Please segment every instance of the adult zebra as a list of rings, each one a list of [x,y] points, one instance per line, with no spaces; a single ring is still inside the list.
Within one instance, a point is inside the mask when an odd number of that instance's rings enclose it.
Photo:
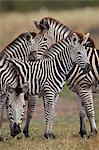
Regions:
[[[83,138],[84,133],[85,135],[86,133],[85,125],[82,125],[83,120],[84,116],[83,105],[81,100],[80,95],[82,95],[80,91],[79,86],[75,83],[77,83],[81,82],[80,85],[81,83],[82,90],[83,90],[83,85],[85,89],[83,92],[83,98],[87,99],[88,95],[89,95],[90,99],[92,98],[92,94],[90,90],[90,92],[88,92],[88,88],[93,79],[94,80],[93,85],[94,88],[94,83],[98,83],[97,80],[99,77],[99,51],[93,49],[95,47],[94,43],[90,37],[85,43],[85,47],[87,51],[87,54],[91,64],[92,70],[92,74],[88,74],[89,78],[89,82],[88,80],[84,86],[81,81],[83,79],[83,75],[75,66],[75,68],[72,73],[71,77],[68,78],[67,82],[69,86],[73,91],[77,93],[78,101],[80,103],[79,106],[80,124],[80,133]],[[70,35],[72,31],[67,27],[56,20],[48,17],[41,20],[40,23],[36,22],[36,21],[34,22],[36,26],[40,31],[39,36],[38,36],[35,38],[36,42],[38,38],[38,41],[42,39],[43,42],[46,37],[45,35],[49,35],[53,38],[50,40],[49,38],[49,47],[52,42],[52,44],[57,42],[57,41],[62,39],[60,38],[65,38],[65,37]],[[43,54],[45,53],[46,49],[44,51],[44,49],[40,51],[37,51],[37,57],[40,59]],[[78,33],[78,34],[80,38],[80,42],[82,41],[83,37],[82,35]],[[67,33],[66,31],[68,31],[68,35]],[[94,47],[93,48],[89,48],[92,47]],[[87,100],[86,101],[87,103]]]
[[[39,95],[43,96],[44,104],[45,115],[46,121],[46,128],[44,136],[49,139],[55,137],[53,133],[52,134],[52,129],[54,113],[55,105],[58,99],[60,91],[61,91],[65,83],[65,82],[68,75],[69,73],[70,75],[74,66],[74,63],[78,63],[79,67],[80,65],[86,72],[86,69],[88,69],[89,64],[86,64],[86,56],[87,58],[86,52],[83,46],[78,41],[78,37],[75,32],[75,34],[73,34],[69,37],[60,41],[54,45],[50,47],[49,51],[43,56],[45,57],[37,61],[28,63],[29,62],[22,62],[18,60],[14,60],[8,59],[11,63],[15,63],[14,64],[19,70],[21,77],[21,82],[23,83],[27,81],[29,82],[29,93],[30,97],[33,95]],[[85,102],[84,105],[86,108],[87,112],[89,115],[90,117],[90,112]],[[26,126],[25,130],[27,133],[24,134],[28,135],[28,131],[28,126]],[[94,116],[94,111],[92,110],[91,114]],[[83,42],[87,41],[86,40],[86,35],[85,38]],[[93,129],[94,131],[94,127],[96,130],[96,126],[94,126]],[[93,108],[93,101],[91,107]],[[87,78],[87,76],[85,75],[83,76]],[[94,123],[95,121],[93,117]]]
[[[36,34],[32,32],[25,32],[20,35],[12,42],[5,48],[4,48],[0,54],[0,90],[1,92],[0,97],[1,101],[0,106],[0,131],[1,133],[1,128],[3,115],[3,111],[5,100],[1,100],[4,99],[7,97],[7,94],[5,97],[4,91],[6,91],[8,83],[9,84],[11,85],[10,89],[8,88],[8,97],[10,97],[10,98],[7,99],[7,103],[6,105],[7,111],[9,115],[10,127],[11,131],[11,135],[14,136],[17,132],[18,129],[17,129],[19,125],[18,125],[22,118],[23,118],[24,108],[23,109],[24,105],[23,99],[24,101],[24,95],[26,91],[24,90],[25,88],[25,86],[21,85],[19,85],[19,81],[18,76],[16,71],[11,64],[6,61],[5,57],[13,58],[25,61],[28,61],[30,56],[30,53],[33,49],[33,38],[34,38]],[[10,103],[12,103],[16,106],[15,109],[15,110],[19,112],[19,115],[17,119],[14,115],[16,114],[11,107]],[[19,99],[17,102],[19,102],[20,103],[16,105],[16,104],[17,97]],[[0,135],[0,136],[2,140],[2,132]],[[21,112],[22,110],[23,112],[23,113]],[[16,124],[14,123],[15,121],[16,123]],[[21,110],[20,108],[21,106]],[[12,96],[12,99],[11,97]]]

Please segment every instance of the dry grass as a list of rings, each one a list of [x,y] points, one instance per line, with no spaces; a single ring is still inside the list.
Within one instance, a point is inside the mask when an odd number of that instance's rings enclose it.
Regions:
[[[99,150],[99,133],[96,137],[92,137],[89,139],[86,137],[82,139],[79,135],[78,133],[79,129],[79,124],[78,113],[77,104],[75,100],[75,95],[67,96],[70,94],[68,90],[66,88],[67,92],[64,90],[63,89],[62,95],[58,104],[57,103],[56,116],[54,120],[53,132],[56,134],[56,139],[50,140],[48,140],[44,139],[43,135],[45,127],[44,116],[42,101],[38,101],[36,107],[32,121],[30,125],[30,137],[29,139],[25,139],[23,135],[23,134],[18,135],[19,139],[15,138],[11,138],[9,134],[8,125],[7,123],[3,123],[4,142],[0,143],[0,150],[25,150],[72,150]],[[96,121],[98,130],[99,132],[99,96],[95,96],[95,101],[96,117]],[[89,134],[90,129],[88,120],[86,121],[87,129],[87,133]],[[23,121],[22,127],[24,126],[24,122]],[[62,97],[65,96],[67,97]]]
[[[75,94],[72,93],[65,87],[62,93],[59,101],[57,105],[56,112],[56,116],[54,120],[54,123],[53,130],[56,135],[56,139],[52,140],[48,140],[44,139],[43,135],[45,127],[44,119],[43,102],[41,101],[37,101],[36,108],[33,117],[30,127],[30,137],[29,139],[25,139],[23,135],[23,134],[18,135],[19,139],[15,138],[11,138],[9,132],[8,123],[3,123],[4,142],[0,143],[0,150],[25,150],[72,150],[99,150],[98,148],[99,144],[99,133],[96,137],[92,137],[89,139],[86,137],[82,139],[79,135],[78,133],[79,129],[79,125],[78,112]],[[98,130],[99,132],[99,96],[95,96],[94,101],[95,99],[96,121]],[[89,135],[89,124],[87,119],[87,129]],[[23,121],[22,128],[24,124],[24,122]]]
[[[4,47],[11,41],[19,34],[22,32],[26,31],[31,30],[35,32],[36,31],[37,33],[37,30],[35,26],[33,25],[32,21],[34,20],[38,20],[38,21],[42,19],[44,17],[48,17],[46,16],[52,17],[57,19],[68,26],[69,27],[74,30],[85,33],[89,31],[92,28],[99,27],[99,18],[98,20],[99,13],[99,9],[78,9],[80,10],[65,11],[53,12],[45,11],[47,12],[40,11],[42,12],[37,11],[39,12],[23,13],[1,13],[0,16],[0,49],[2,49]],[[92,35],[91,35],[95,40],[97,48],[99,45],[99,35],[96,36]]]

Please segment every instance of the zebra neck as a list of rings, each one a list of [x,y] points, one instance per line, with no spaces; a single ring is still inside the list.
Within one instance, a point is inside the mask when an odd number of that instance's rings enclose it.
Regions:
[[[74,65],[73,64],[71,59],[69,58],[65,59],[67,58],[63,59],[59,61],[59,59],[55,59],[56,63],[57,70],[59,73],[63,78],[64,79],[66,80],[66,77],[72,69]]]
[[[50,29],[52,32],[53,35],[52,36],[54,40],[53,41],[57,42],[69,36],[68,36],[72,32],[68,27],[65,26],[64,25],[56,22],[50,23]],[[54,37],[53,36],[54,36]]]

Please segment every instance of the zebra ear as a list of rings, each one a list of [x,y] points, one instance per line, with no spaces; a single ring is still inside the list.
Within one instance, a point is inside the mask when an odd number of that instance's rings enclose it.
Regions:
[[[88,32],[86,35],[85,33],[83,40],[81,44],[83,45],[86,44],[90,35]]]
[[[39,21],[33,21],[33,22],[38,30],[41,30],[41,27],[39,23],[37,22]]]
[[[33,37],[34,39],[37,34],[34,32],[30,32],[30,34],[32,35],[32,39]]]
[[[31,37],[32,36],[30,32],[26,31],[24,34],[25,37],[27,41],[30,41]]]
[[[37,21],[33,21],[33,22],[37,28],[39,30],[44,31],[42,30],[47,29],[47,31],[50,27],[48,22],[45,18],[43,21],[43,22],[38,23]]]
[[[44,29],[48,29],[47,30],[51,27],[50,26],[47,20],[45,19],[44,19],[42,24],[42,22],[39,24],[43,25]]]
[[[76,33],[73,33],[71,39],[72,44],[75,44],[79,42],[79,38]]]
[[[22,93],[26,93],[28,91],[29,87],[29,82],[25,82],[21,87],[22,91]]]

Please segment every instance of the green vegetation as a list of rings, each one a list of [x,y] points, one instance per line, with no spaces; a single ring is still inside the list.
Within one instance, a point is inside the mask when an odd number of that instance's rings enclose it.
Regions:
[[[73,92],[65,85],[63,89],[63,90],[60,95],[63,97],[66,97],[71,98],[75,96],[75,93]]]
[[[19,1],[15,0],[0,0],[1,5],[0,10],[1,11],[25,11],[23,12],[27,11],[25,12],[30,11],[34,11],[42,9],[43,11],[43,9],[54,10],[71,9],[76,8],[91,7],[95,7],[99,6],[99,1],[97,0],[72,0],[68,1],[70,0],[53,0],[55,1],[51,0],[23,0]]]

